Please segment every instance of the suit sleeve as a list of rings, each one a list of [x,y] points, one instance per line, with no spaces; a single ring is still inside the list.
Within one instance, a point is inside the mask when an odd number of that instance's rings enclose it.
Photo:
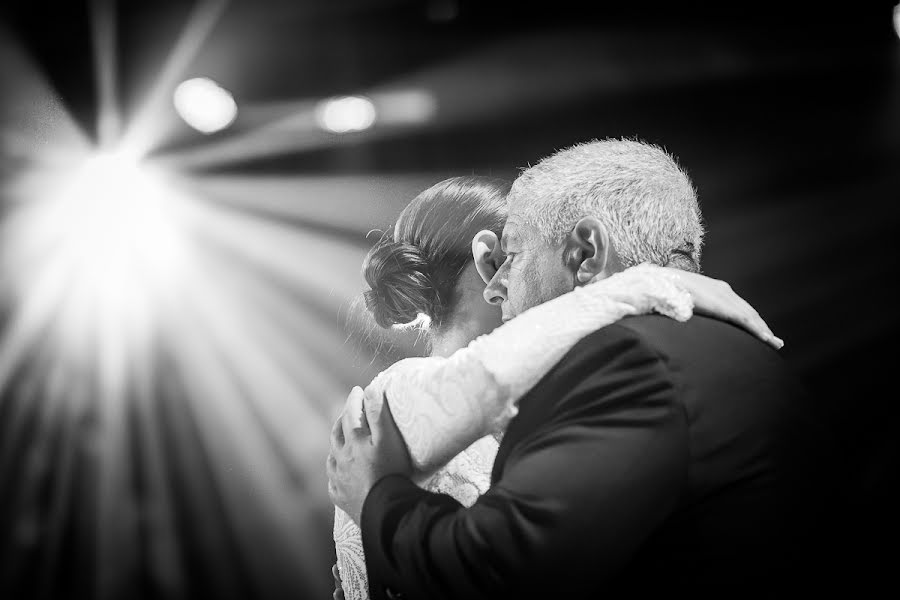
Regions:
[[[389,476],[376,483],[365,500],[361,521],[371,596],[380,599],[388,588],[409,598],[482,598],[529,597],[538,591],[582,590],[600,586],[619,570],[676,506],[687,477],[686,419],[666,364],[633,331],[615,324],[585,338],[553,370],[567,383],[559,398],[533,394],[526,401],[553,403],[546,416],[532,431],[514,433],[520,440],[513,446],[498,482],[468,510],[448,496],[426,492],[401,476]]]

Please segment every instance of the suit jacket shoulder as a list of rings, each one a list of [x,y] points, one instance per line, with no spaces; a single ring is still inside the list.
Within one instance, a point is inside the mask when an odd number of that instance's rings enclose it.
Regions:
[[[540,428],[552,427],[554,422],[562,422],[592,408],[599,409],[618,398],[627,397],[630,402],[653,402],[658,396],[649,392],[654,389],[669,388],[673,393],[666,398],[674,399],[676,382],[669,372],[667,363],[641,331],[627,325],[638,318],[629,318],[592,332],[577,343],[519,403],[519,413],[511,423],[503,439],[495,461],[492,477],[494,481],[501,477],[505,461],[531,433]]]

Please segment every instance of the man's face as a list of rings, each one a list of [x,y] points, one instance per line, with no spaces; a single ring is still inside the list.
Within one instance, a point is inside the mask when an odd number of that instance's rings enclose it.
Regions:
[[[564,243],[553,247],[542,239],[535,228],[524,224],[522,219],[511,212],[504,228],[501,240],[501,247],[506,256],[505,261],[485,288],[484,297],[490,303],[500,305],[504,322],[531,308],[572,290],[575,285],[574,275],[566,268],[563,258]]]

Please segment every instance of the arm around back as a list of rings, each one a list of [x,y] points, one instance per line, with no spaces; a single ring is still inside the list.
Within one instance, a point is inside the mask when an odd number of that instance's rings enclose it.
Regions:
[[[500,598],[529,597],[542,590],[555,593],[577,592],[601,585],[619,570],[677,505],[687,477],[688,451],[685,415],[666,365],[638,334],[615,324],[594,333],[579,342],[525,399],[503,442],[509,448],[495,485],[468,510],[450,497],[426,492],[400,476],[387,477],[375,484],[364,503],[361,521],[371,597],[382,598],[388,589],[409,598]]]

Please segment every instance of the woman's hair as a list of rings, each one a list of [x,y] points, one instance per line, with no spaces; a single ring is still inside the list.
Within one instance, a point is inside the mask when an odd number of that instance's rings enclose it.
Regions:
[[[461,275],[472,258],[471,243],[476,233],[487,228],[500,236],[506,219],[506,197],[510,184],[504,180],[477,176],[463,176],[444,180],[419,193],[400,214],[392,233],[386,233],[368,253],[363,264],[364,276],[370,288],[364,295],[366,306],[381,327],[410,323],[423,314],[430,319],[431,327],[438,331],[450,321],[458,301],[457,286]]]

